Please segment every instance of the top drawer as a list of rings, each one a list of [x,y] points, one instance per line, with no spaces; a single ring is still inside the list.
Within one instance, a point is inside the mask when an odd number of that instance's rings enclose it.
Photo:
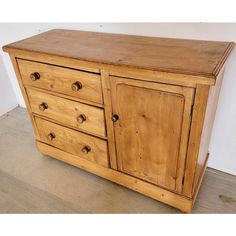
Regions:
[[[18,59],[18,64],[22,79],[24,84],[41,88],[56,92],[61,93],[82,99],[101,104],[103,104],[101,84],[101,80],[99,75],[93,73],[78,71],[79,70],[65,68],[41,63]]]

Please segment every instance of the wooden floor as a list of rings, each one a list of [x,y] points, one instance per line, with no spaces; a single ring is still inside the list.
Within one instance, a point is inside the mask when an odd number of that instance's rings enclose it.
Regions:
[[[1,117],[0,118],[0,213],[179,213],[179,211],[173,208],[147,197],[94,175],[51,158],[43,156],[37,149],[34,143],[33,133],[29,119],[25,109],[17,108]],[[194,208],[192,213],[236,213],[236,177],[217,171],[208,168]]]

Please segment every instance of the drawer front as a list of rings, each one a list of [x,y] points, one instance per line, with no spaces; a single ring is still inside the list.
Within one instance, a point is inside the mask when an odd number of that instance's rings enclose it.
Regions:
[[[64,151],[85,159],[96,163],[105,167],[108,167],[107,150],[107,145],[106,141],[102,140],[80,132],[67,128],[45,120],[35,117],[35,119],[40,138],[41,141]]]
[[[38,91],[37,90],[28,88],[27,92],[32,112],[55,120],[80,129],[96,135],[102,136],[106,136],[105,128],[104,113],[103,109],[98,108],[88,105],[66,99]]]
[[[72,69],[69,69],[51,65],[18,59],[18,64],[22,79],[24,84],[41,88],[60,93],[76,97],[82,99],[101,104],[103,103],[102,95],[101,82],[100,76],[94,73],[84,72]]]

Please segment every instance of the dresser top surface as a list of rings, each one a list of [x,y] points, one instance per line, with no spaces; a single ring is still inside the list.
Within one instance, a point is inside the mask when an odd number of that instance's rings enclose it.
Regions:
[[[64,57],[72,58],[99,63],[139,68],[158,71],[205,76],[208,77],[215,77],[222,67],[234,46],[234,42],[222,42],[212,41],[192,40],[165,38],[138,36],[92,32],[71,30],[55,29],[5,46],[3,50],[8,51],[16,49],[44,53]]]

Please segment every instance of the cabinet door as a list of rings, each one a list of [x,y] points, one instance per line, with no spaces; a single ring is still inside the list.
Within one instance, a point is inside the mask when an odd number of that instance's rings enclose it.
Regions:
[[[157,83],[141,81],[115,77],[110,77],[112,99],[113,119],[118,118],[114,123],[115,141],[117,156],[118,170],[136,177],[166,188],[173,191],[181,192],[185,161],[186,157],[187,145],[191,116],[191,111],[194,89]]]

